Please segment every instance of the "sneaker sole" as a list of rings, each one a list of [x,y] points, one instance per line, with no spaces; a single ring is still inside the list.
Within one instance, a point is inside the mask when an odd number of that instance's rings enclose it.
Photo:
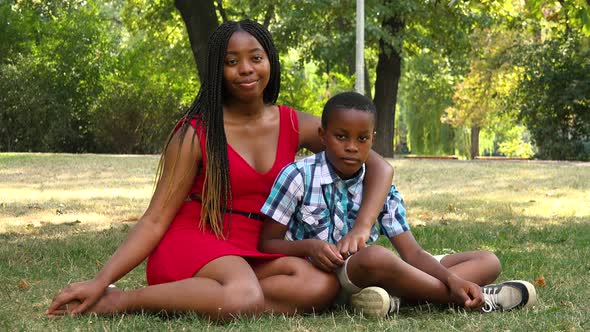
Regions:
[[[379,287],[366,287],[358,293],[352,295],[350,301],[352,308],[369,317],[384,317],[388,315],[390,304],[390,298],[388,293],[383,289]]]

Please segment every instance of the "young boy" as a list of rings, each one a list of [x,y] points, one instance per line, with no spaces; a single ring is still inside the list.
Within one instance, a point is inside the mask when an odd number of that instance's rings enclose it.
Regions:
[[[499,260],[491,252],[475,251],[434,257],[422,249],[415,240],[408,225],[403,200],[395,186],[391,187],[382,211],[377,217],[380,233],[388,237],[400,256],[379,245],[365,246],[365,242],[375,241],[379,234],[375,224],[367,225],[355,222],[363,192],[364,163],[374,142],[375,109],[370,99],[353,91],[333,96],[324,106],[319,133],[326,151],[287,165],[277,177],[269,197],[260,211],[270,217],[265,221],[259,246],[262,251],[309,258],[314,265],[323,270],[336,272],[344,293],[350,294],[350,302],[353,307],[369,316],[384,316],[399,308],[399,298],[409,302],[424,301],[462,305],[469,309],[487,312],[495,310],[508,310],[519,307],[529,307],[536,303],[536,291],[530,283],[523,281],[512,281],[491,285],[501,271]]]

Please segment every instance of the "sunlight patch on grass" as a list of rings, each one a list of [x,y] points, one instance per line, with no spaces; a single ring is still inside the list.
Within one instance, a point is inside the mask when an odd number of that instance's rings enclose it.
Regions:
[[[64,224],[76,222],[92,224],[108,223],[114,221],[137,220],[147,206],[152,193],[157,156],[72,155],[64,154],[0,154],[0,192],[4,193],[0,198],[0,232],[11,226],[35,227],[43,223]]]

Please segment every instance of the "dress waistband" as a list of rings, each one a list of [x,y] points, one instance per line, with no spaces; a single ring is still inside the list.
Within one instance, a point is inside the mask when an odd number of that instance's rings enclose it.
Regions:
[[[249,212],[239,211],[231,209],[226,209],[225,212],[227,213],[234,214],[238,214],[254,220],[263,221],[267,218],[263,215],[262,214]],[[197,193],[192,193],[187,196],[188,197],[183,200],[188,202],[193,201],[202,203],[201,199],[201,195]]]

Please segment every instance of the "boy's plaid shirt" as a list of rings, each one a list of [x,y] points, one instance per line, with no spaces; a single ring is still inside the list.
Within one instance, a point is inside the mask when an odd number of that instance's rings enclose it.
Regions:
[[[335,244],[350,231],[356,219],[362,198],[363,184],[365,169],[364,164],[355,177],[343,181],[334,171],[325,158],[325,153],[321,152],[288,165],[283,169],[275,181],[270,194],[260,211],[276,221],[289,227],[286,234],[287,240],[318,239]],[[409,230],[409,226],[406,220],[406,213],[402,198],[398,191],[392,185],[387,200],[378,218],[381,233],[390,238]],[[369,242],[375,241],[380,233],[375,224],[371,231]]]

